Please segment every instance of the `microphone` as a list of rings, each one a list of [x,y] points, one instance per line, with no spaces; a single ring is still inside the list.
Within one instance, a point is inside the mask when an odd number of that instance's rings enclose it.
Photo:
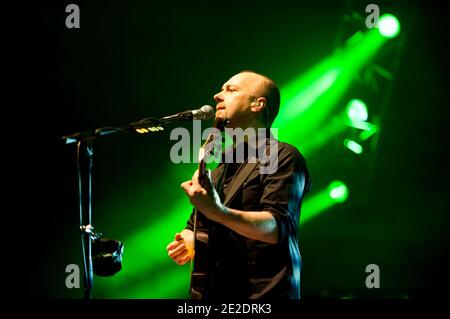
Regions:
[[[215,113],[213,107],[209,105],[205,105],[200,108],[201,109],[194,110],[190,110],[182,112],[172,115],[161,118],[161,121],[166,122],[176,121],[199,120],[208,120],[214,118]]]
[[[147,117],[137,122],[130,123],[130,128],[135,131],[139,133],[147,133],[150,131],[158,131],[163,130],[162,125],[172,122],[184,121],[191,120],[208,120],[214,118],[215,113],[213,107],[209,105],[203,105],[200,109],[194,110],[190,110],[182,112],[172,115],[164,117],[160,119]],[[126,127],[124,130],[127,131]]]

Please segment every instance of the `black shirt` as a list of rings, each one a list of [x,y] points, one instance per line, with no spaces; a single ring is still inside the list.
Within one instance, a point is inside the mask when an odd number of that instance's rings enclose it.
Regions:
[[[291,298],[298,299],[300,295],[300,280],[301,260],[297,238],[297,232],[302,198],[309,188],[311,182],[304,158],[294,146],[281,142],[273,144],[277,147],[277,169],[269,174],[262,174],[260,169],[264,164],[259,163],[251,172],[245,182],[226,207],[247,211],[268,211],[273,215],[277,223],[278,233],[278,244],[271,244],[245,237],[222,225],[208,219],[202,214],[198,213],[197,230],[209,233],[208,254],[209,279],[207,285],[207,298],[216,299],[256,299],[263,298],[280,299]],[[222,163],[212,172],[213,182],[223,201],[234,180],[235,175],[247,164],[250,154],[259,154],[254,149],[251,153],[249,146],[245,145],[246,153],[244,157],[245,163]],[[187,228],[193,230],[193,216],[191,215]]]

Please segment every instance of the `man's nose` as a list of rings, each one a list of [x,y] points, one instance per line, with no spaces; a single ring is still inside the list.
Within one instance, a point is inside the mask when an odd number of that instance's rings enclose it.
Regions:
[[[222,95],[221,97],[221,92],[216,94],[215,93],[214,98],[215,102],[222,102],[223,100]]]

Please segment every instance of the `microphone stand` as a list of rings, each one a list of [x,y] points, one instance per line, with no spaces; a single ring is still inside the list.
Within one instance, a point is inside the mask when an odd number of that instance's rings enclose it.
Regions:
[[[92,223],[92,173],[94,149],[94,141],[99,137],[106,135],[122,132],[132,132],[145,133],[163,130],[162,125],[169,122],[161,119],[147,118],[121,128],[109,127],[100,128],[93,131],[80,132],[61,137],[69,144],[77,142],[77,158],[76,158],[78,177],[79,208],[80,214],[80,225],[82,249],[83,267],[84,299],[92,299],[93,279],[92,246],[92,240],[95,235]]]
[[[82,249],[83,264],[84,274],[83,279],[84,299],[92,299],[93,274],[92,253],[92,233],[94,229],[92,225],[92,170],[94,149],[93,146],[93,140],[80,140],[77,144],[77,169],[78,173],[80,221],[80,225]]]

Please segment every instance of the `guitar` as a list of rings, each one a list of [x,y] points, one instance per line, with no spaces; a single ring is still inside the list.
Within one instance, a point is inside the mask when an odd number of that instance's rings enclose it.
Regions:
[[[195,207],[193,212],[194,222],[193,236],[194,240],[194,256],[191,262],[191,272],[190,293],[191,299],[203,299],[208,297],[209,278],[208,255],[208,229],[205,227],[198,231],[197,226],[198,212]],[[214,154],[214,142],[216,135],[214,134],[210,134],[199,151],[198,177],[200,185],[204,187],[207,176],[206,165],[206,159]],[[222,133],[228,121],[216,116],[214,123],[214,128],[218,129]]]

